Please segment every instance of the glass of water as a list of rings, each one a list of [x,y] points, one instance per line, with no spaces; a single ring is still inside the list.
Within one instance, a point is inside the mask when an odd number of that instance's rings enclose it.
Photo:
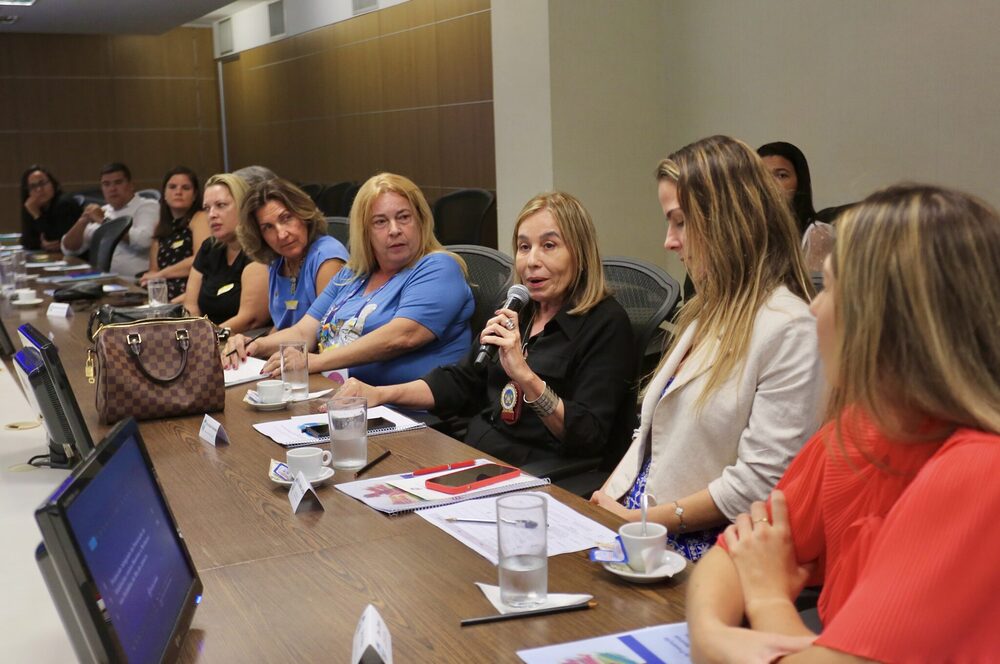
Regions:
[[[308,398],[309,377],[308,366],[308,355],[305,342],[280,343],[279,351],[281,360],[280,364],[285,400],[298,401]]]
[[[152,306],[161,305],[169,304],[168,291],[168,286],[166,278],[154,278],[147,281],[148,304]]]
[[[363,467],[367,462],[367,399],[363,397],[333,397],[327,401],[327,409],[331,450],[333,457],[332,466],[339,469],[353,469]]]
[[[547,596],[547,501],[544,495],[535,493],[509,495],[498,498],[496,506],[497,518],[500,598],[505,605],[516,608],[529,608],[545,603]]]
[[[0,256],[0,286],[2,286],[2,293],[4,297],[9,297],[14,291],[16,287],[16,281],[15,270],[12,257],[9,255]]]

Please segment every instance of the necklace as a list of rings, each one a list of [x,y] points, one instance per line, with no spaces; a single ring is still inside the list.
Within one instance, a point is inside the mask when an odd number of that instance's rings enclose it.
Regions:
[[[296,265],[293,273],[293,268],[290,262],[286,258],[285,266],[289,273],[291,293],[295,293],[297,289],[297,285],[300,271],[301,271],[301,263]]]

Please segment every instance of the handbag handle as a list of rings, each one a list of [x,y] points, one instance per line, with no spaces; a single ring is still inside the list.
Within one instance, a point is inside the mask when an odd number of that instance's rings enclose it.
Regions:
[[[178,348],[180,350],[182,359],[180,368],[174,375],[168,378],[161,378],[154,376],[147,370],[142,361],[141,355],[142,351],[142,341],[141,336],[138,332],[130,333],[126,336],[126,343],[140,370],[146,377],[155,382],[160,383],[169,383],[180,377],[185,372],[188,356],[188,350],[190,346],[189,335],[187,329],[179,329],[174,332]]]

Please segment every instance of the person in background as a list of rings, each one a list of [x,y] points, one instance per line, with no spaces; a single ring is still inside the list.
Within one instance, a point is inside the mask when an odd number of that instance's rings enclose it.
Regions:
[[[826,288],[812,303],[824,373],[829,384],[828,421],[793,461],[768,503],[754,502],[695,568],[688,590],[687,611],[695,661],[771,661],[793,652],[781,662],[988,662],[1000,654],[1000,620],[997,516],[1000,512],[1000,377],[1000,284],[993,274],[1000,258],[1000,215],[975,197],[935,186],[898,185],[873,194],[840,218],[836,248],[824,267]],[[804,625],[792,601],[804,584],[823,583],[818,605],[823,631],[818,637]]]
[[[102,167],[100,175],[101,190],[107,204],[102,207],[92,204],[88,205],[78,220],[62,238],[61,246],[63,254],[77,256],[89,250],[92,236],[103,222],[129,215],[132,219],[132,225],[116,247],[111,264],[111,271],[129,280],[148,269],[151,242],[159,217],[157,201],[138,196],[135,192],[131,172],[125,164],[113,162]]]
[[[278,351],[281,342],[304,341],[309,348],[319,351],[307,359],[310,372],[349,368],[350,374],[369,384],[392,384],[414,380],[436,367],[458,361],[468,350],[471,340],[468,321],[474,309],[472,293],[465,279],[465,265],[461,258],[444,250],[434,235],[433,217],[423,193],[411,180],[397,174],[383,173],[371,177],[360,189],[350,217],[350,257],[345,267],[334,277],[305,314],[295,325],[258,339],[244,347],[228,343],[222,354],[236,353],[242,362],[247,354],[269,358],[262,372],[273,375],[280,374]]]
[[[582,204],[569,194],[556,192],[537,195],[518,214],[513,237],[516,281],[527,286],[532,301],[519,313],[501,308],[480,334],[480,343],[498,346],[498,356],[482,372],[473,366],[479,344],[475,344],[460,364],[437,368],[417,381],[374,388],[351,377],[337,395],[366,395],[370,406],[390,402],[407,408],[430,409],[443,416],[475,410],[464,442],[515,466],[555,458],[602,456],[607,446],[625,440],[634,420],[634,373],[636,350],[628,315],[606,287],[594,225]]]
[[[648,492],[657,500],[648,517],[667,526],[671,543],[689,559],[696,559],[710,547],[723,526],[768,494],[800,447],[818,426],[821,388],[815,326],[807,305],[811,290],[798,246],[799,238],[790,210],[776,184],[755,153],[743,142],[717,135],[688,145],[662,161],[657,168],[658,196],[668,226],[664,248],[677,252],[694,280],[698,294],[682,307],[671,345],[644,391],[639,429],[621,462],[592,501],[628,520],[638,520],[641,494]]]
[[[247,193],[247,185],[242,179],[231,174],[216,174],[206,182],[202,206],[207,215],[211,236],[203,242],[196,255],[189,276],[184,301],[185,308],[194,316],[207,315],[212,322],[235,333],[270,324],[267,302],[267,267],[252,261],[243,251],[236,234],[240,206]]]
[[[802,151],[791,143],[779,141],[760,146],[757,151],[765,165],[777,181],[793,210],[800,235],[804,234],[817,215],[813,205],[811,179],[808,163]]]
[[[243,179],[251,189],[265,181],[277,177],[275,173],[270,169],[266,167],[258,165],[250,165],[234,171],[233,174]]]
[[[20,182],[21,212],[21,246],[29,250],[61,251],[60,243],[63,236],[74,224],[82,213],[82,208],[72,197],[63,195],[59,181],[46,167],[36,164],[28,167],[22,174]]]
[[[185,292],[187,281],[194,259],[194,247],[200,247],[209,236],[207,215],[202,210],[201,192],[197,175],[187,167],[177,166],[166,173],[160,191],[160,217],[151,245],[149,270],[139,280],[144,287],[150,279],[159,278],[167,279],[169,298],[173,301],[178,300]]]
[[[348,252],[342,243],[326,234],[326,220],[309,196],[295,185],[280,177],[263,181],[251,189],[241,208],[241,219],[237,228],[237,236],[245,253],[253,260],[268,265],[268,301],[271,318],[275,330],[285,329],[296,323],[303,317],[317,297],[348,260]],[[235,367],[240,362],[236,354],[224,359],[224,367]],[[250,340],[234,337],[230,344],[244,347]]]

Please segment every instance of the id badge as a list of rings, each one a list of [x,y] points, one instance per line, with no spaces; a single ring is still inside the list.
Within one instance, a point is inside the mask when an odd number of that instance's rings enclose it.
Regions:
[[[216,295],[219,296],[231,291],[234,289],[235,285],[234,283],[230,283],[224,285],[219,288]]]
[[[290,299],[285,301],[285,306],[286,310],[291,311],[295,311],[298,306],[298,301],[294,299]]]
[[[184,241],[185,240],[181,239],[175,241],[170,245],[172,249],[176,249],[180,248],[184,245]]]

